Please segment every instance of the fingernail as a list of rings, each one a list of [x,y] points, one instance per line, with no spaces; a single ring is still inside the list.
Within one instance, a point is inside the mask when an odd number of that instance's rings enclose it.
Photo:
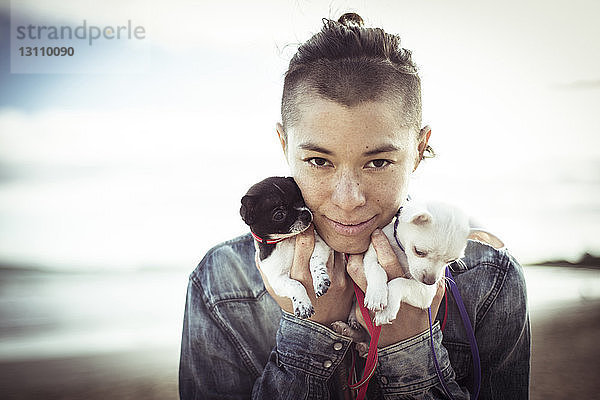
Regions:
[[[379,228],[378,228],[374,230],[373,235],[376,236],[381,235],[382,233],[381,229]]]

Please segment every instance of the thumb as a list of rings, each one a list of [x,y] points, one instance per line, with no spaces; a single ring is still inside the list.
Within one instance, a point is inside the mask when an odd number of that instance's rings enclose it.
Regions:
[[[348,274],[354,282],[358,285],[360,289],[365,293],[367,285],[366,277],[364,272],[363,263],[363,254],[353,254],[349,256],[346,268]]]

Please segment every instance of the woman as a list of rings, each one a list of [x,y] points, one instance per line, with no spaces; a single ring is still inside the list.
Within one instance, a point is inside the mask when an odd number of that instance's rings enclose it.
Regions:
[[[314,216],[314,227],[335,252],[328,265],[332,284],[327,293],[318,299],[311,297],[316,312],[308,321],[294,317],[289,299],[277,297],[257,267],[253,240],[249,234],[221,244],[210,250],[190,277],[184,321],[180,370],[180,394],[182,399],[214,398],[301,399],[351,398],[346,383],[352,353],[351,340],[329,329],[332,322],[345,319],[352,310],[353,280],[365,291],[366,281],[358,262],[372,241],[390,279],[400,275],[400,265],[380,228],[389,223],[407,196],[409,177],[429,150],[430,128],[421,128],[420,81],[409,51],[400,47],[399,38],[380,29],[365,28],[358,14],[344,14],[339,21],[324,20],[323,30],[300,46],[286,73],[282,101],[282,124],[277,124],[277,131],[289,168]],[[482,365],[481,398],[528,398],[530,340],[524,281],[520,265],[502,248],[498,240],[480,233],[477,240],[469,240],[463,267],[455,266],[455,277],[476,333]],[[369,385],[368,398],[446,398],[433,364],[426,312],[403,304],[395,321],[382,327],[377,370]],[[454,301],[447,302],[448,322],[442,335],[439,322],[434,325],[433,336],[435,351],[446,384],[454,399],[470,398],[474,386],[469,342]],[[314,241],[312,228],[297,237],[292,277],[312,287],[308,264]],[[444,287],[440,285],[432,307],[435,316],[443,299]],[[351,255],[346,266],[344,254]]]

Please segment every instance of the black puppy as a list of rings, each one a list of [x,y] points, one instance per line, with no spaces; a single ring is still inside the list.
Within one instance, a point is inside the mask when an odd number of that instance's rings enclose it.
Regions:
[[[295,241],[294,236],[306,230],[312,222],[312,214],[305,204],[298,186],[291,177],[270,177],[252,186],[241,200],[240,214],[245,223],[249,226],[255,239],[255,243],[259,256],[259,263],[261,270],[276,294],[283,297],[289,297],[292,301],[295,315],[301,318],[309,318],[314,312],[312,304],[304,286],[299,282],[290,278],[290,271],[294,256]],[[330,281],[326,265],[331,254],[331,250],[315,231],[315,245],[310,261],[310,271],[312,276],[315,295],[318,297],[326,293],[330,285]]]

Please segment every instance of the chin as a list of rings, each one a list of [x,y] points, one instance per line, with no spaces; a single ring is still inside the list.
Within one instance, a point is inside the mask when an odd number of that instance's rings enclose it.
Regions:
[[[350,238],[342,236],[336,235],[335,236],[323,237],[328,246],[329,246],[335,251],[340,253],[353,254],[359,254],[363,253],[367,251],[370,244],[370,235],[366,237],[362,238]]]

